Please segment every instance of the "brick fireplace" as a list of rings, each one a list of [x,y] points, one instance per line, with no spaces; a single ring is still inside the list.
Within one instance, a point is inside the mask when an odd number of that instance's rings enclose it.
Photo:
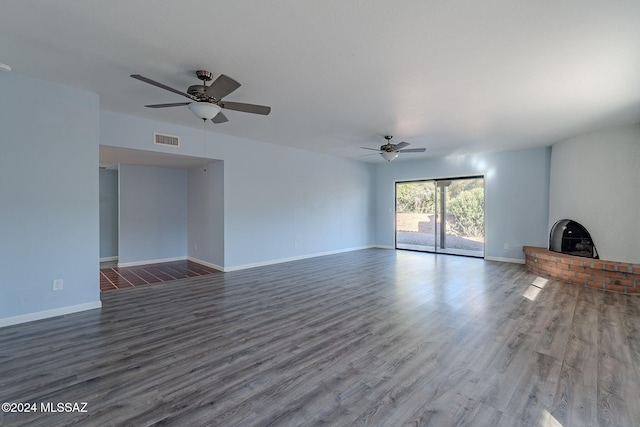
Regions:
[[[528,246],[523,246],[527,269],[534,273],[555,278],[573,284],[610,291],[629,294],[640,294],[640,264],[635,264],[594,259],[554,252],[543,248]]]

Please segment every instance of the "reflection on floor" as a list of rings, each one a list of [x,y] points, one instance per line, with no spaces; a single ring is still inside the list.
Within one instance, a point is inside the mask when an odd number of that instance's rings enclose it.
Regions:
[[[152,284],[172,280],[221,272],[212,268],[187,260],[181,260],[164,263],[150,264],[131,267],[105,267],[100,269],[100,291],[106,291]]]

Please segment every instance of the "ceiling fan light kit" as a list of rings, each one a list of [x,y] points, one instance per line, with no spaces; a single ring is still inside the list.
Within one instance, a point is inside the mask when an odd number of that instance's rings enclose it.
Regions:
[[[218,105],[206,102],[193,102],[188,104],[188,108],[198,117],[203,120],[211,120],[221,112],[221,109]]]
[[[389,161],[395,160],[393,159],[397,158],[399,153],[395,151],[387,152],[389,151],[384,151],[379,154],[386,160]]]

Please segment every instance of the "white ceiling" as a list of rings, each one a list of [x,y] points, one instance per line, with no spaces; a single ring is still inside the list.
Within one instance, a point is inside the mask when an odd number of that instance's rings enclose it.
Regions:
[[[594,129],[640,121],[640,0],[437,1],[433,0],[297,0],[192,0],[186,1],[164,0],[20,0],[0,4],[0,62],[10,65],[16,73],[98,92],[102,109],[199,128],[202,123],[185,107],[158,110],[145,108],[145,104],[183,102],[187,99],[128,77],[137,73],[181,90],[198,83],[193,71],[203,69],[233,77],[244,85],[225,100],[271,105],[272,115],[262,116],[226,110],[230,122],[209,126],[216,132],[367,161],[383,162],[379,155],[357,157],[368,153],[360,148],[381,146],[385,134],[395,135],[394,142],[407,141],[414,147],[427,147],[426,154],[404,154],[399,159],[543,146]]]

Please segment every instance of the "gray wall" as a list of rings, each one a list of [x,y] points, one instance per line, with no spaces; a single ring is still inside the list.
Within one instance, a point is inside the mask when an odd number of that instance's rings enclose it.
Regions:
[[[0,77],[0,127],[2,134],[0,145],[0,267],[0,326],[100,306],[99,291],[99,237],[98,162],[99,100],[96,94],[3,72]],[[53,279],[63,279],[63,290],[53,292]]]
[[[224,162],[217,161],[207,164],[206,170],[202,167],[194,168],[188,172],[188,256],[195,260],[202,261],[217,268],[222,270],[224,266]]]
[[[100,258],[110,258],[117,257],[118,251],[118,170],[99,170],[99,217],[100,231],[99,235],[100,243]]]
[[[611,129],[577,137],[553,145],[551,162],[549,228],[558,220],[566,218],[575,220],[587,228],[593,239],[601,259],[623,262],[640,263],[640,125],[633,125]]]
[[[270,145],[257,143],[236,152],[230,161],[225,160],[225,262],[230,266],[248,266],[268,260],[283,260],[309,254],[319,254],[373,245],[373,233],[372,226],[375,215],[373,208],[373,166],[334,157],[285,148],[277,149]]]
[[[375,213],[373,187],[374,166],[341,158],[209,132],[203,137],[202,129],[190,128],[103,111],[101,115],[101,144],[105,145],[194,156],[224,161],[223,181],[224,189],[224,231],[224,267],[229,270],[267,263],[359,248],[373,244]],[[153,131],[180,136],[180,148],[153,146],[152,139]],[[209,245],[218,253],[219,235],[211,235]]]
[[[526,150],[450,157],[424,160],[393,162],[379,164],[376,169],[376,244],[384,246],[394,247],[394,236],[395,182],[399,181],[479,175],[485,175],[485,209],[486,217],[485,255],[488,259],[511,260],[523,260],[522,245],[547,246],[550,148],[539,148]],[[508,244],[509,248],[504,250],[504,243]]]
[[[640,235],[638,230],[639,140],[637,126],[579,138],[554,146],[552,199],[553,207],[549,209],[550,149],[538,149],[373,165],[209,132],[183,127],[99,110],[97,94],[5,73],[0,75],[0,127],[4,135],[0,144],[0,269],[0,326],[100,306],[98,272],[100,251],[98,144],[203,157],[213,160],[207,178],[194,171],[125,166],[121,192],[121,227],[120,256],[122,262],[141,262],[190,256],[231,269],[375,245],[393,246],[394,181],[483,174],[486,178],[487,257],[502,259],[522,259],[521,245],[547,246],[548,226],[557,218],[575,215],[565,209],[565,175],[581,176],[583,199],[595,203],[576,212],[576,219],[590,229],[603,256],[638,262]],[[153,131],[182,136],[180,149],[152,145]],[[614,230],[608,234],[623,242],[624,254],[609,253],[606,226]],[[53,279],[64,279],[64,290],[53,292]],[[558,166],[563,157],[574,165],[571,170]],[[593,222],[600,215],[607,225]],[[197,199],[205,193],[211,198]]]
[[[156,262],[187,257],[187,170],[127,165],[120,165],[120,218],[119,265]]]

